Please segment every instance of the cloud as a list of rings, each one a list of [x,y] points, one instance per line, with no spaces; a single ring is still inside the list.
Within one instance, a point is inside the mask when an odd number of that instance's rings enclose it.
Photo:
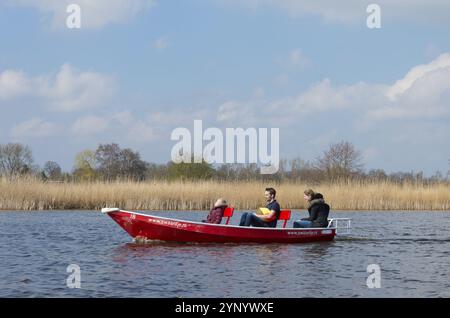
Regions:
[[[33,118],[29,120],[16,125],[12,129],[11,134],[14,139],[39,138],[43,138],[58,134],[61,131],[62,127],[61,125],[45,121],[41,118]]]
[[[23,72],[19,71],[7,70],[0,74],[0,99],[6,100],[27,94],[29,86],[28,80],[26,76]]]
[[[362,151],[367,167],[372,168],[382,167],[391,171],[395,170],[424,169],[445,169],[448,157],[448,151],[446,147],[449,143],[450,97],[450,66],[447,66],[448,52],[423,65],[412,66],[410,70],[391,83],[378,83],[358,82],[345,85],[339,84],[328,78],[321,80],[295,95],[261,100],[256,98],[227,100],[217,105],[214,109],[217,120],[221,124],[230,127],[280,127],[282,157],[297,156],[311,160],[331,143],[347,139]]]
[[[314,1],[306,0],[216,0],[216,2],[222,5],[232,5],[245,7],[254,10],[261,8],[270,7],[278,8],[293,17],[314,16],[319,16],[325,21],[349,24],[350,23],[365,23],[369,14],[366,11],[367,6],[371,3],[358,0],[334,1],[336,0],[318,0]],[[381,9],[382,21],[410,21],[431,24],[450,24],[450,2],[439,0],[431,0],[427,1],[417,0],[401,1],[403,0],[378,0],[374,3],[380,5]]]
[[[102,117],[96,116],[85,116],[77,119],[71,127],[70,130],[73,134],[85,136],[89,136],[95,134],[103,132],[108,128],[109,122],[110,120]]]
[[[99,29],[109,24],[120,24],[125,23],[131,20],[140,13],[147,11],[156,4],[155,0],[65,0],[6,0],[9,5],[34,7],[51,19],[51,23],[53,27],[58,29],[66,27],[66,20],[69,15],[66,11],[68,5],[75,3],[81,7],[81,28],[94,29]]]
[[[68,64],[63,64],[56,75],[46,75],[34,77],[27,75],[21,71],[7,70],[0,74],[0,99],[7,100],[15,99],[29,96],[37,99],[44,103],[50,110],[68,112],[90,109],[101,106],[115,93],[117,84],[113,78],[94,72],[82,72],[74,68]]]
[[[397,81],[388,91],[387,96],[392,100],[396,100],[399,96],[403,94],[414,85],[417,81],[424,78],[432,73],[432,72],[448,68],[450,67],[450,54],[442,54],[437,58],[429,64],[425,64],[413,67],[402,79]]]
[[[50,101],[52,109],[62,111],[72,111],[95,107],[99,106],[113,95],[115,88],[115,83],[113,79],[98,73],[92,72],[81,72],[66,64],[61,67],[61,69],[54,79],[39,79],[39,94]]]
[[[387,101],[381,107],[369,111],[367,117],[374,119],[405,118],[435,118],[450,114],[450,107],[448,101],[450,98],[450,54],[446,53],[441,55],[431,62],[427,64],[420,65],[412,68],[403,78],[397,81],[391,86],[387,88],[386,93]]]
[[[72,125],[70,128],[70,133],[76,137],[89,137],[101,135],[101,134],[110,136],[112,138],[119,138],[135,142],[145,142],[154,140],[157,136],[152,122],[141,119],[135,116],[130,111],[124,111],[120,112],[116,112],[105,116],[97,116],[91,115],[78,118]]]
[[[348,85],[334,85],[330,79],[324,79],[312,85],[306,90],[296,95],[268,101],[258,101],[254,99],[243,101],[227,101],[219,105],[217,109],[217,117],[219,121],[234,123],[244,122],[248,123],[250,117],[256,124],[259,117],[263,123],[265,117],[276,117],[279,123],[291,124],[306,116],[319,113],[350,112],[357,118],[358,125],[364,125],[376,121],[392,119],[413,119],[436,118],[450,114],[450,66],[450,54],[444,54],[427,64],[415,66],[402,78],[391,85],[380,83],[370,83],[360,82]]]
[[[310,113],[349,109],[363,105],[367,105],[367,100],[371,93],[380,93],[381,89],[378,85],[372,85],[361,82],[350,85],[340,85],[342,86],[333,85],[330,79],[325,79],[313,85],[307,90],[296,97],[290,97],[274,102],[270,106],[271,109],[275,109],[280,108],[289,110],[291,112],[299,114],[306,114]]]
[[[219,106],[218,110],[217,119],[219,121],[225,121],[234,120],[240,117],[242,113],[242,110],[243,106],[239,103],[234,101],[227,101]]]

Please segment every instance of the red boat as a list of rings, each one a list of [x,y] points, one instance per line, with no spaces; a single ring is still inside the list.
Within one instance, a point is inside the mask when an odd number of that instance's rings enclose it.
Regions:
[[[230,225],[228,224],[230,219],[233,214],[233,208],[227,208],[223,216],[227,219],[226,224],[210,224],[198,222],[173,219],[157,216],[126,211],[115,208],[104,208],[101,212],[107,214],[127,232],[132,237],[136,240],[153,241],[191,242],[204,243],[301,243],[323,241],[333,241],[337,228],[335,224],[335,220],[345,220],[343,219],[331,219],[330,224],[328,228],[309,228],[305,229],[295,228],[286,228],[286,223],[290,218],[291,210],[282,210],[279,220],[284,221],[283,227],[275,228],[245,227]]]

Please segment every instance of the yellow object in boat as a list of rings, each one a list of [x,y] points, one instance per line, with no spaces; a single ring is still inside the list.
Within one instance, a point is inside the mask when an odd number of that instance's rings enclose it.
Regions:
[[[269,215],[271,212],[268,208],[262,207],[260,207],[257,212],[259,214],[265,215]]]

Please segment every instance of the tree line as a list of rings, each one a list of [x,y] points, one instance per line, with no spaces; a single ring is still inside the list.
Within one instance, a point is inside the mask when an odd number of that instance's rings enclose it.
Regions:
[[[117,143],[101,144],[94,150],[84,150],[76,155],[73,169],[69,172],[64,172],[58,163],[53,161],[47,161],[42,168],[34,163],[32,152],[29,146],[18,143],[0,144],[0,176],[12,179],[28,176],[37,177],[44,181],[63,182],[102,181],[131,180],[135,181],[158,180],[197,180],[250,181],[254,180],[269,181],[298,181],[312,183],[354,180],[433,183],[449,181],[450,171],[445,175],[441,172],[437,171],[433,176],[425,177],[423,172],[398,172],[389,174],[380,169],[365,170],[361,152],[351,143],[346,141],[342,141],[330,145],[321,155],[312,161],[306,161],[299,158],[289,160],[281,159],[278,173],[271,175],[260,175],[260,167],[256,164],[229,164],[213,165],[203,161],[199,163],[174,163],[158,164],[144,161],[139,153],[129,148],[121,148]]]

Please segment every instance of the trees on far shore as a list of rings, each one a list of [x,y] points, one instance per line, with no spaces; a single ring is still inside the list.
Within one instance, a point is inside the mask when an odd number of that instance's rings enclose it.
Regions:
[[[296,158],[290,160],[282,159],[279,166],[279,171],[273,175],[261,175],[257,164],[230,164],[212,165],[203,161],[199,163],[183,163],[177,164],[170,162],[163,164],[150,163],[143,160],[138,152],[128,148],[121,148],[117,143],[101,144],[94,150],[87,149],[76,154],[73,171],[64,173],[58,163],[53,161],[47,161],[42,169],[34,164],[32,152],[28,146],[17,143],[0,144],[0,176],[12,179],[23,176],[32,176],[48,182],[55,181],[59,182],[131,180],[135,181],[156,180],[203,180],[208,179],[228,181],[250,181],[257,180],[265,182],[297,181],[315,184],[348,180],[361,180],[377,182],[393,182],[402,183],[407,182],[430,183],[450,181],[450,171],[446,175],[438,171],[430,177],[425,177],[422,172],[397,172],[388,174],[383,169],[372,169],[365,172],[361,152],[350,142],[343,141],[331,145],[323,153],[312,162]]]
[[[341,142],[330,145],[328,149],[324,152],[322,156],[316,159],[316,167],[326,175],[327,179],[335,180],[338,179],[347,179],[359,175],[363,172],[362,153],[356,149],[354,145],[346,141],[341,141]]]
[[[63,175],[62,170],[59,164],[53,161],[47,161],[44,165],[44,167],[42,171],[43,177],[44,178],[48,180],[59,181],[62,179]]]
[[[32,172],[33,168],[33,162],[32,151],[28,146],[17,143],[9,143],[5,145],[0,145],[0,175],[10,178],[15,178]]]
[[[125,179],[138,181],[145,180],[147,168],[148,163],[140,159],[140,154],[128,148],[122,150],[118,144],[113,143],[111,144],[100,144],[95,151],[89,150],[83,151],[76,155],[75,162],[74,175],[76,179],[86,181],[100,179],[106,181],[111,181],[119,179]]]

